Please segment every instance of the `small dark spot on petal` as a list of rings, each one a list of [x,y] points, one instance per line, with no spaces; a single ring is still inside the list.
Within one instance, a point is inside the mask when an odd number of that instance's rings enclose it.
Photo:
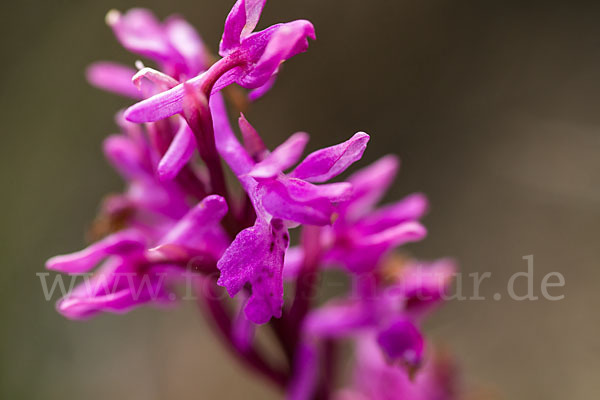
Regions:
[[[281,219],[273,219],[271,222],[272,227],[276,230],[281,230],[283,227],[283,223]]]

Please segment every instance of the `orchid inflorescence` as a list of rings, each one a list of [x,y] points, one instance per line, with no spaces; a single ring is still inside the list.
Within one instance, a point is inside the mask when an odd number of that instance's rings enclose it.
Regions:
[[[96,269],[95,274],[56,303],[58,311],[70,319],[86,319],[103,312],[124,313],[144,304],[168,305],[178,300],[175,288],[190,276],[207,318],[240,361],[286,391],[288,399],[455,399],[452,362],[426,345],[419,325],[425,316],[441,302],[455,268],[449,259],[426,263],[390,255],[397,246],[423,239],[427,232],[419,220],[429,208],[425,196],[415,193],[396,203],[376,208],[400,167],[396,156],[386,156],[340,182],[330,182],[363,156],[370,136],[360,131],[342,143],[312,152],[301,160],[309,135],[298,132],[270,152],[257,131],[241,113],[238,120],[241,142],[230,125],[225,98],[234,99],[232,83],[249,90],[246,101],[255,101],[271,89],[284,61],[307,50],[315,35],[313,25],[304,19],[275,25],[255,32],[265,0],[237,0],[226,20],[216,62],[194,29],[179,15],[161,22],[149,11],[135,8],[123,14],[112,10],[105,19],[124,48],[155,63],[159,69],[148,68],[138,60],[136,69],[109,62],[94,63],[87,71],[88,80],[96,86],[140,101],[115,116],[121,132],[104,140],[104,154],[127,182],[125,193],[107,197],[102,204],[95,243],[76,253],[52,257],[46,268],[75,275]],[[332,267],[344,272],[352,283],[346,294],[317,305],[315,300],[318,275]],[[255,344],[256,326],[265,324],[271,327],[286,359],[278,365]],[[341,340],[355,344],[353,377],[338,389],[340,358],[335,351]],[[230,168],[243,190],[232,192],[222,161]],[[290,247],[290,230],[300,228],[298,244]],[[284,284],[294,294],[284,298]],[[234,302],[220,295],[224,288]]]

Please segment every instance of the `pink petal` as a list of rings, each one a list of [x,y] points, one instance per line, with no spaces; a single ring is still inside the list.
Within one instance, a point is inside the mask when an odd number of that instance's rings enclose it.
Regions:
[[[296,279],[298,275],[299,271],[303,264],[304,260],[304,252],[302,248],[298,246],[294,247],[291,247],[287,250],[285,259],[284,264],[283,274],[284,280],[289,281]]]
[[[449,285],[457,270],[456,264],[452,260],[446,259],[442,259],[431,263],[415,263],[407,265],[401,272],[401,278],[398,287],[406,301],[406,311],[411,315],[420,317],[426,312],[431,310],[434,306],[440,303],[447,290]],[[393,292],[393,287],[389,289]]]
[[[244,40],[240,47],[240,54],[243,54],[245,63],[240,67],[235,69],[224,75],[222,79],[229,81],[234,81],[245,88],[254,89],[266,84],[278,70],[282,62],[308,49],[308,38],[315,38],[314,28],[310,22],[303,20],[298,20],[289,23],[274,25],[260,32],[253,33]]]
[[[196,140],[193,133],[184,119],[180,117],[180,126],[164,156],[163,156],[158,165],[157,170],[158,177],[162,180],[170,180],[174,179],[183,167],[189,162],[193,155],[196,146]]]
[[[46,262],[47,269],[70,273],[81,273],[89,271],[94,267],[103,259],[110,255],[128,253],[142,250],[145,244],[145,240],[138,232],[131,230],[125,230],[111,235],[97,242],[78,252],[53,257]]]
[[[111,135],[104,140],[103,144],[103,148],[105,155],[111,163],[126,179],[130,179],[148,176],[148,172],[145,167],[143,155],[134,141],[129,137],[122,135]]]
[[[276,71],[267,81],[266,83],[262,85],[255,89],[251,90],[248,94],[248,99],[251,101],[255,101],[257,100],[266,94],[274,85],[277,78],[278,73]]]
[[[262,161],[255,166],[250,173],[251,176],[257,178],[270,178],[275,176],[292,165],[295,164],[300,157],[309,139],[308,134],[302,132],[298,132],[289,137],[285,142],[278,147]]]
[[[280,182],[275,181],[263,184],[264,192],[261,199],[261,204],[268,213],[278,218],[299,223],[320,226],[328,225],[332,223],[332,217],[334,208],[330,200],[323,198],[318,198],[310,201],[302,202],[296,200],[291,197],[286,187]]]
[[[171,89],[157,94],[149,98],[135,104],[130,107],[125,111],[124,116],[128,121],[140,123],[145,122],[154,122],[182,112],[183,110],[183,105],[182,103],[185,92],[183,84],[179,84]],[[205,75],[201,74],[185,83],[194,87],[198,88],[202,82],[201,79]]]
[[[296,349],[294,363],[294,373],[287,389],[286,400],[303,400],[313,398],[316,382],[320,375],[319,366],[320,359],[318,345],[312,340],[305,340],[300,343]]]
[[[424,226],[417,222],[412,221],[400,224],[370,236],[361,238],[360,244],[363,246],[374,246],[383,245],[391,247],[399,246],[405,243],[419,241],[425,238],[427,231]]]
[[[108,24],[112,29],[120,43],[128,50],[133,52],[160,62],[178,57],[169,44],[168,38],[162,25],[158,19],[149,10],[138,8],[134,8],[123,14],[115,10],[111,10],[107,15],[106,20]]]
[[[311,312],[308,316],[304,325],[304,331],[309,335],[322,338],[335,338],[345,336],[373,326],[376,324],[375,314],[370,306],[368,302],[345,300],[344,301],[334,300]]]
[[[165,31],[169,42],[184,58],[190,77],[196,75],[209,67],[210,61],[204,44],[197,32],[189,23],[182,18],[175,16],[168,19],[165,23]]]
[[[177,223],[160,241],[160,244],[172,243],[193,245],[197,238],[203,236],[206,231],[217,228],[220,221],[227,213],[228,209],[225,199],[217,195],[210,195],[205,198],[193,208],[182,218]]]
[[[344,171],[352,164],[360,159],[364,151],[369,140],[369,135],[363,132],[358,132],[350,139],[340,144],[315,151],[306,157],[289,176],[293,177],[303,179],[313,182],[324,182],[338,175]]]
[[[237,348],[246,351],[251,349],[255,334],[256,329],[256,325],[249,320],[248,319],[242,309],[240,308],[237,313],[236,317],[234,319],[232,329],[232,338]],[[243,306],[247,303],[244,299],[243,301],[240,301],[240,305]]]
[[[242,135],[244,146],[246,150],[252,159],[256,161],[261,161],[268,155],[268,151],[262,139],[256,130],[247,120],[243,114],[241,114],[238,120],[238,122]]]
[[[351,196],[352,190],[352,185],[346,182],[342,182],[318,185],[314,185],[301,179],[288,178],[283,181],[291,198],[300,202],[306,202],[317,199],[326,199],[332,202],[338,202],[346,200]]]
[[[429,204],[427,198],[422,193],[414,193],[395,203],[379,208],[357,222],[356,225],[363,233],[372,233],[384,230],[404,222],[412,220],[418,220],[427,212]]]
[[[140,70],[133,76],[131,80],[134,85],[139,89],[141,89],[142,81],[144,78],[148,80],[153,83],[161,91],[170,89],[179,84],[179,82],[173,78],[161,72],[151,68],[145,67]]]
[[[105,285],[105,290],[92,295],[83,296],[74,294],[66,296],[57,303],[57,310],[66,317],[72,319],[86,319],[102,312],[125,313],[142,304],[152,301],[165,304],[171,303],[176,296],[170,292],[166,286],[164,276],[155,276],[151,274],[136,276],[129,274],[123,274],[115,277],[108,276]],[[82,286],[90,284],[84,282]],[[91,279],[99,279],[95,277]]]
[[[86,70],[86,75],[88,82],[94,86],[104,90],[135,99],[144,99],[143,94],[132,82],[132,78],[136,73],[135,69],[111,62],[98,62],[89,66]]]
[[[381,199],[395,178],[399,165],[399,161],[397,157],[393,155],[388,155],[368,166],[351,175],[347,180],[353,185],[353,193],[352,200],[347,206],[347,213],[352,217],[356,217],[368,213]]]
[[[213,119],[213,126],[215,134],[215,140],[217,149],[219,153],[232,170],[237,177],[247,174],[255,164],[248,153],[240,143],[236,137],[231,127],[227,114],[225,103],[220,93],[216,93],[211,96],[210,104],[211,112]]]
[[[260,15],[267,0],[238,0],[232,8],[226,20],[223,34],[220,45],[219,54],[224,57],[231,52],[237,49],[243,38],[247,37],[254,29],[259,21]]]

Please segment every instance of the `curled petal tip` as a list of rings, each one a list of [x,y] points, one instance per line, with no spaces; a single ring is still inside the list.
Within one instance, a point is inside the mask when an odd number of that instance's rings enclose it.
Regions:
[[[164,163],[160,163],[156,170],[157,176],[160,182],[165,182],[173,180],[176,176],[178,171],[175,170],[169,166],[165,165]]]
[[[46,261],[45,266],[46,269],[56,271],[61,271],[61,267],[60,269],[61,264],[62,256],[54,256]]]
[[[369,141],[370,139],[370,135],[365,132],[361,131],[358,132],[353,135],[354,140],[355,139],[357,139]]]
[[[131,122],[138,123],[145,122],[136,114],[139,114],[135,111],[138,111],[134,108],[135,104],[134,106],[128,108],[123,112],[123,116],[125,120]]]
[[[105,17],[105,22],[108,26],[112,26],[118,22],[121,17],[121,12],[115,9],[110,9],[107,13]]]
[[[93,63],[86,68],[85,75],[87,80],[91,85],[101,89],[121,95],[137,99],[144,98],[139,91],[131,82],[131,77],[137,72],[133,69],[116,63],[102,61]]]
[[[408,238],[412,240],[416,241],[424,239],[427,235],[427,230],[425,226],[418,222],[410,222],[406,224],[405,229]]]
[[[145,78],[162,88],[169,89],[180,84],[175,79],[161,72],[149,67],[144,67],[142,63],[136,61],[136,66],[140,69],[132,78],[132,83],[139,89],[141,89],[142,79]]]

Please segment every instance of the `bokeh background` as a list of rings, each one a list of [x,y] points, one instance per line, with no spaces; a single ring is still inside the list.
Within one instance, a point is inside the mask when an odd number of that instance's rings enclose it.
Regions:
[[[600,325],[598,307],[600,212],[600,8],[599,2],[439,0],[358,1],[282,0],[268,2],[260,27],[299,18],[309,18],[316,26],[318,38],[307,53],[288,62],[271,93],[253,106],[247,115],[272,146],[299,129],[312,133],[310,149],[339,142],[361,129],[373,135],[362,165],[392,151],[402,156],[403,170],[388,199],[419,190],[429,194],[433,208],[425,221],[431,232],[427,240],[407,250],[421,257],[455,256],[464,274],[489,271],[494,275],[481,288],[486,301],[451,302],[426,324],[428,333],[454,351],[467,385],[485,388],[505,399],[592,399],[600,395]],[[124,317],[105,315],[85,323],[70,322],[55,313],[53,303],[44,301],[37,274],[48,257],[84,246],[84,233],[104,193],[120,190],[121,182],[101,156],[101,139],[115,130],[112,113],[127,102],[87,86],[83,76],[84,67],[96,59],[113,59],[131,63],[136,59],[121,49],[103,21],[109,8],[149,7],[162,17],[179,12],[197,27],[213,51],[217,48],[223,22],[233,0],[41,1],[2,2],[0,98],[1,239],[0,244],[0,399],[107,399],[278,398],[276,393],[232,362],[189,302],[169,313],[145,307]],[[543,275],[554,270],[565,275],[564,301],[493,301],[492,293],[505,293],[509,275],[527,269],[523,256],[534,254],[536,295]]]

